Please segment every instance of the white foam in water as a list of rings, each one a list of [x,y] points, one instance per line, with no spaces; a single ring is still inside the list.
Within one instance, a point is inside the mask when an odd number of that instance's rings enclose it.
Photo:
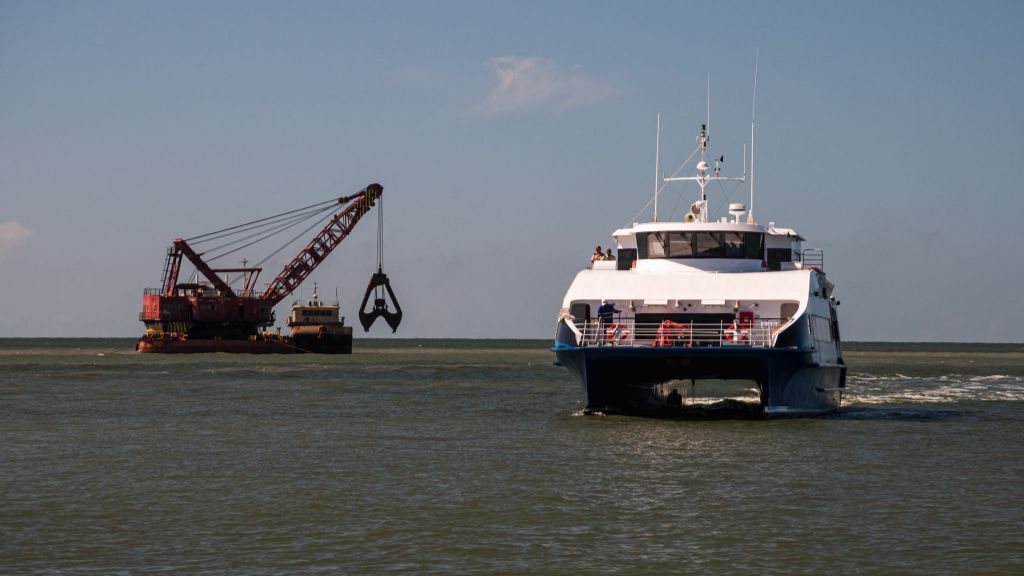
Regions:
[[[1005,375],[992,375],[990,376],[976,376],[969,379],[974,382],[986,382],[1006,380],[1011,380],[1019,382],[1022,380],[1016,377]]]
[[[1024,401],[1024,378],[1006,375],[978,376],[968,376],[957,374],[950,374],[932,378],[915,378],[898,374],[884,377],[853,375],[848,383],[844,403],[856,404],[935,403],[952,403],[966,401]]]
[[[728,399],[746,403],[760,403],[760,397],[755,394],[753,395],[740,395],[720,397],[721,396],[697,396],[684,398],[684,405],[711,405],[720,402],[724,399]]]

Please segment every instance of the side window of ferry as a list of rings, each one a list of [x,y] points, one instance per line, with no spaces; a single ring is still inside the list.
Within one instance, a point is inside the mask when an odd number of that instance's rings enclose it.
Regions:
[[[637,259],[644,259],[648,258],[648,245],[647,247],[648,238],[647,240],[649,234],[645,233],[638,233],[637,236]]]
[[[759,233],[754,233],[748,232],[743,234],[744,238],[744,242],[745,258],[750,259],[757,259],[759,260],[764,258],[764,235]]]
[[[688,258],[693,257],[693,248],[692,243],[693,237],[692,233],[686,232],[670,232],[668,235],[668,255],[672,258]]]
[[[826,318],[818,316],[812,316],[812,318],[815,338],[820,341],[831,342],[833,339],[830,320]]]
[[[695,256],[699,258],[719,258],[724,256],[724,248],[720,239],[720,234],[716,232],[696,232],[694,246]]]

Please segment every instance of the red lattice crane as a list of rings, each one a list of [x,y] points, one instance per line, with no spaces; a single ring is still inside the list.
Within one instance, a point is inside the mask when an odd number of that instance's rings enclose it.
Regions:
[[[274,322],[273,307],[291,294],[352,231],[358,222],[382,198],[382,186],[375,183],[355,194],[187,239],[177,238],[168,252],[161,289],[146,289],[140,319],[146,324],[148,336],[200,339],[244,339],[252,337]],[[316,217],[321,218],[288,242],[286,246],[327,218],[328,222],[267,286],[261,294],[254,293],[254,287],[261,270],[261,264],[282,250],[283,246],[253,267],[214,268],[208,263],[238,251]],[[384,311],[375,311],[378,317],[383,315],[394,330],[401,318],[401,310],[386,278],[379,279],[382,231],[378,228],[378,271],[372,277],[367,296],[378,286],[386,284],[396,311],[392,312],[384,301]],[[183,258],[195,267],[197,277],[202,276],[208,283],[178,281]],[[239,273],[243,282],[238,293],[224,277]],[[198,254],[192,245],[224,242]]]

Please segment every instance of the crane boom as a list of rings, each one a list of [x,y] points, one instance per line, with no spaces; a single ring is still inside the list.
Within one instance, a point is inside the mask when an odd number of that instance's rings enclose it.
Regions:
[[[337,203],[342,204],[351,201],[349,205],[335,215],[325,227],[311,240],[307,246],[286,265],[282,271],[267,287],[260,299],[275,305],[292,293],[316,268],[349,234],[357,223],[382,195],[383,191],[381,184],[373,183],[355,195],[340,198]]]

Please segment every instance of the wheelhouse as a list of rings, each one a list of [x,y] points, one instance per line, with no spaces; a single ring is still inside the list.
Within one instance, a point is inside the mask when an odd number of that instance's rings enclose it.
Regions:
[[[764,233],[728,230],[686,231],[677,230],[673,231],[641,232],[637,234],[637,255],[639,259],[658,258],[716,258],[764,260]]]

